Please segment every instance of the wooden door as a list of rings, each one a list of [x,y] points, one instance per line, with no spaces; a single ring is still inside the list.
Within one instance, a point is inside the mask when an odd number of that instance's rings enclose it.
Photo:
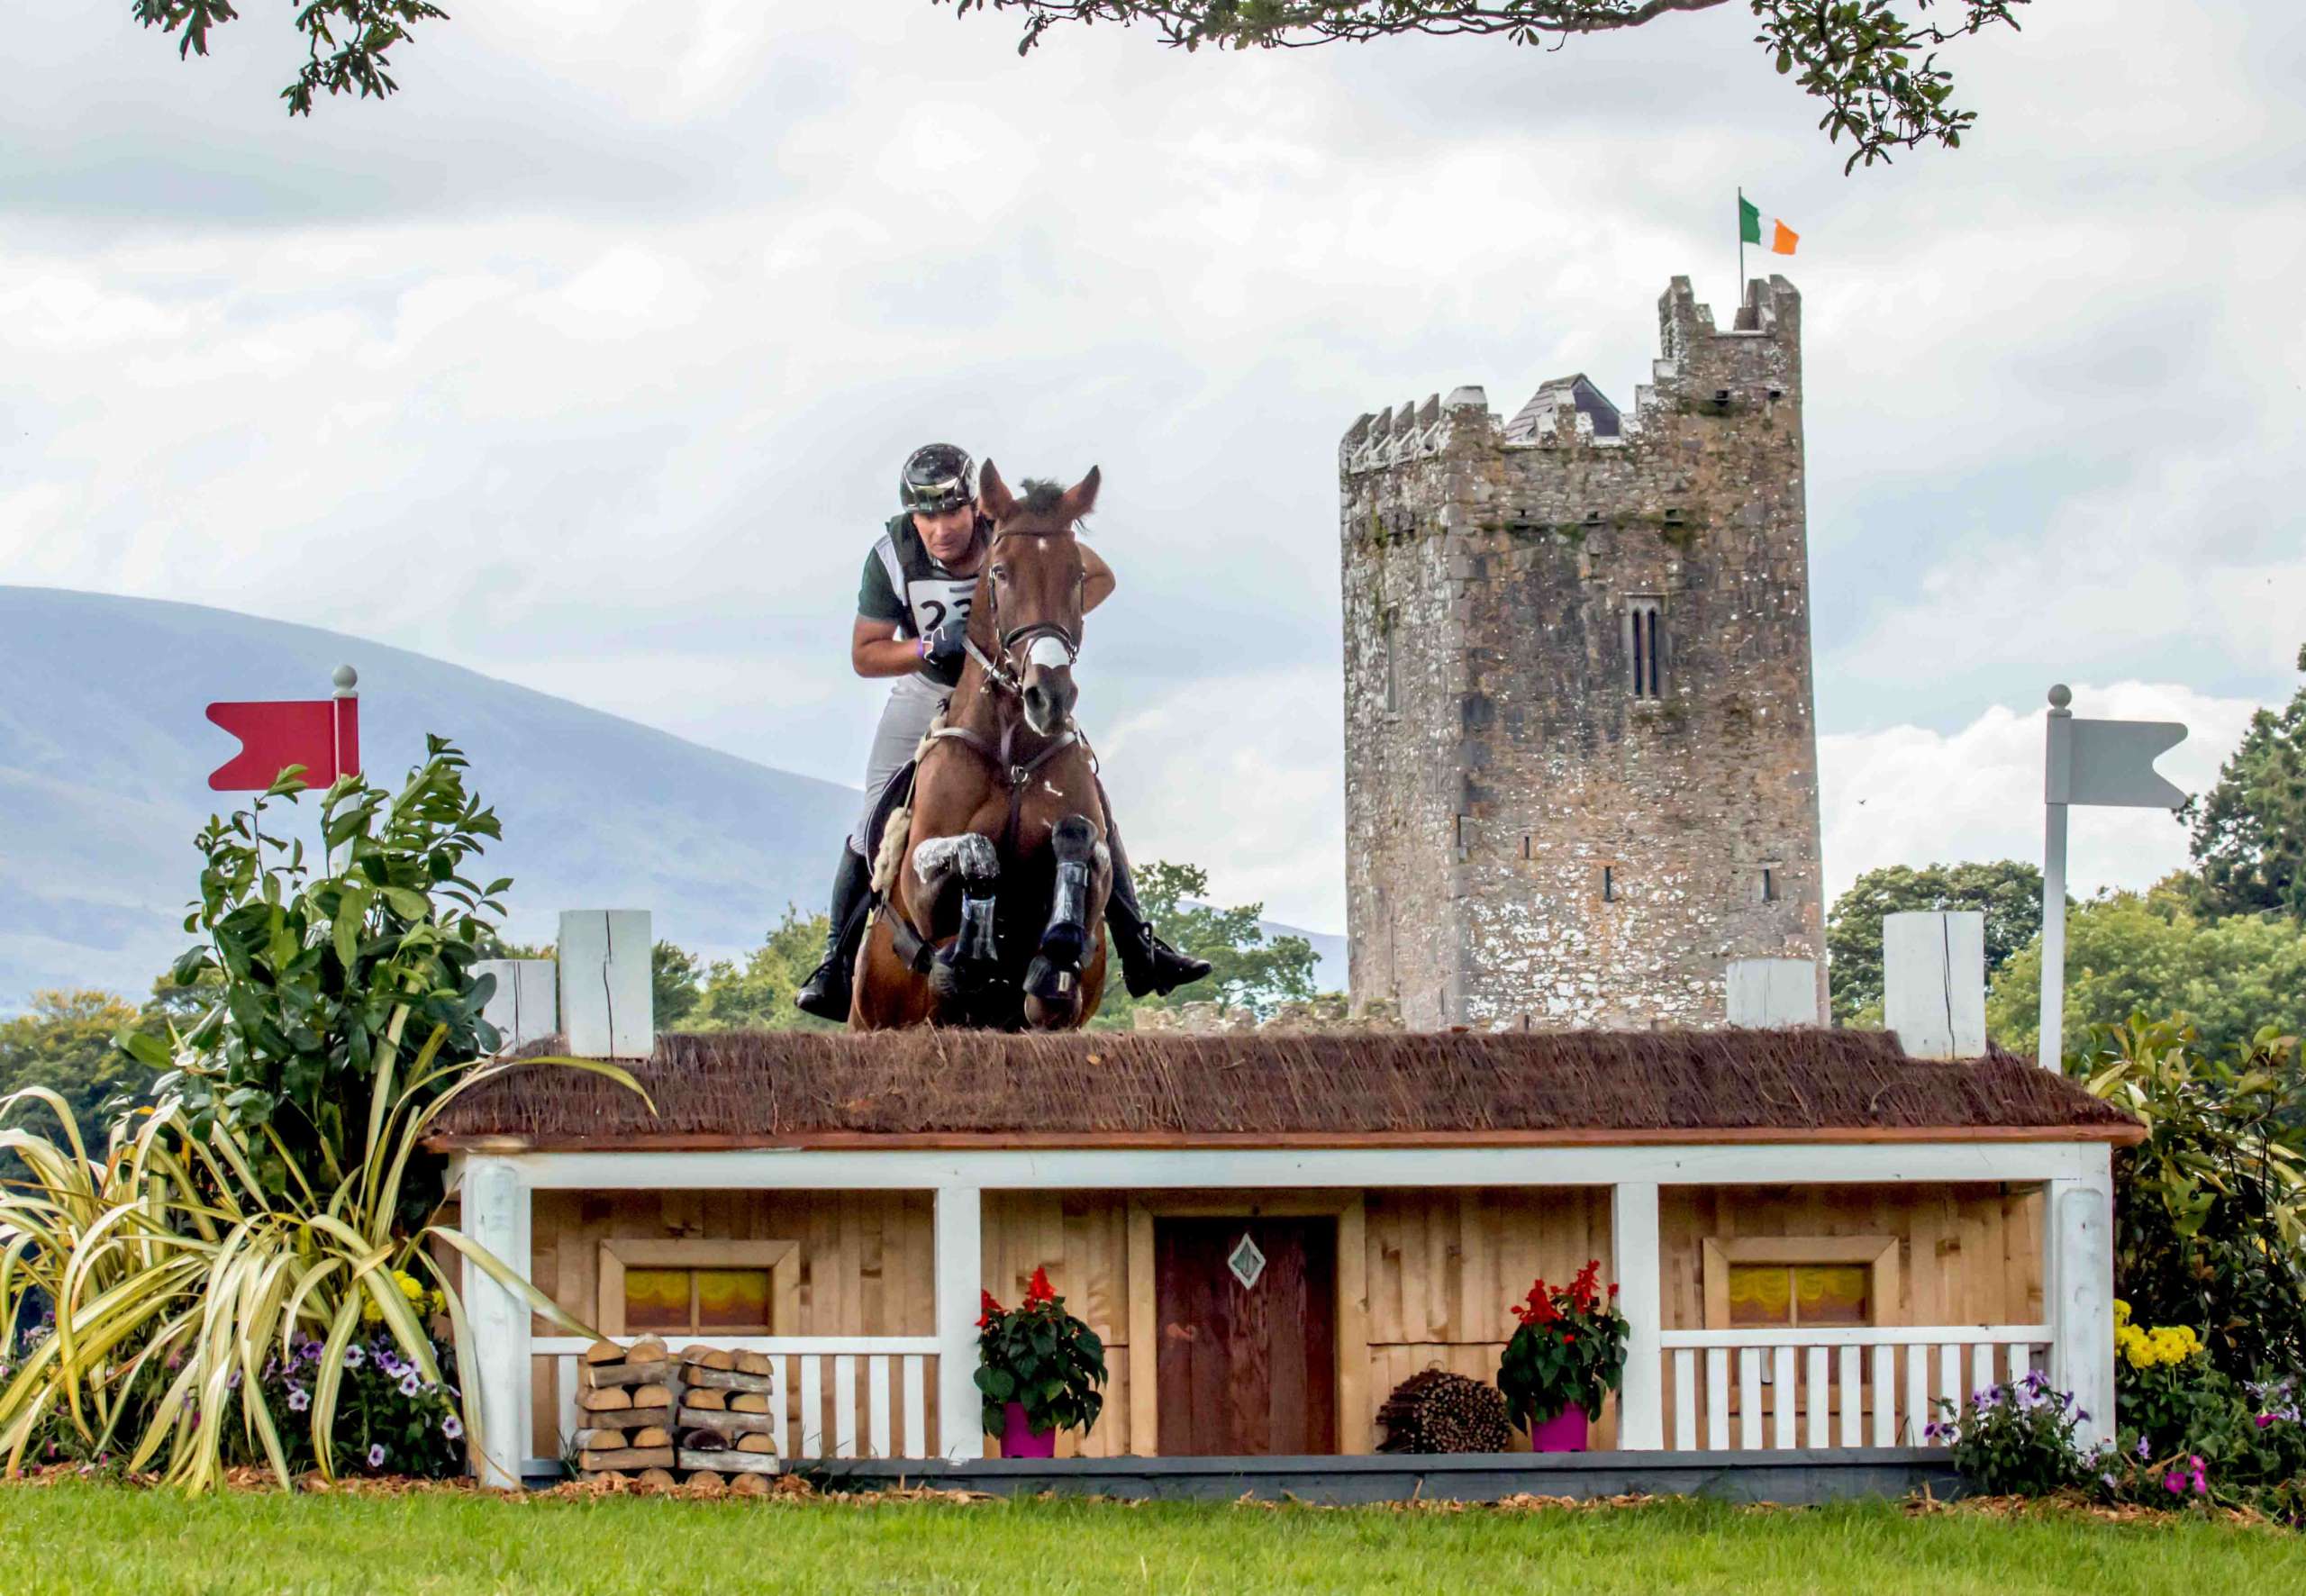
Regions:
[[[1164,1455],[1331,1455],[1336,1451],[1336,1220],[1332,1217],[1282,1219],[1155,1219],[1157,1332],[1158,1449]],[[1265,1258],[1251,1284],[1244,1286],[1229,1262],[1246,1235]]]

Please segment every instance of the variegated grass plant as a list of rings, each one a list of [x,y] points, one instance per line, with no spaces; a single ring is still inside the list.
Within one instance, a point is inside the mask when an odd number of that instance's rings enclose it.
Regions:
[[[310,1450],[322,1477],[334,1477],[333,1431],[347,1348],[369,1307],[424,1381],[458,1386],[466,1440],[477,1459],[483,1432],[472,1383],[444,1379],[424,1322],[393,1276],[399,1271],[435,1283],[456,1345],[469,1344],[453,1254],[575,1333],[588,1333],[508,1265],[434,1215],[415,1228],[395,1225],[402,1180],[432,1119],[460,1093],[515,1068],[582,1068],[634,1085],[629,1074],[610,1063],[565,1058],[441,1065],[438,1029],[413,1058],[404,1085],[387,1060],[373,1080],[368,1157],[334,1186],[270,1198],[261,1192],[243,1135],[219,1122],[204,1140],[186,1134],[182,1108],[172,1105],[120,1122],[100,1158],[92,1156],[65,1101],[41,1087],[0,1101],[0,1118],[27,1099],[43,1102],[59,1121],[58,1137],[16,1129],[0,1131],[0,1148],[16,1154],[31,1178],[0,1192],[0,1323],[12,1323],[30,1288],[53,1304],[54,1324],[0,1383],[0,1449],[11,1475],[20,1471],[28,1445],[55,1426],[68,1426],[86,1451],[123,1455],[132,1473],[159,1464],[165,1480],[196,1491],[214,1487],[233,1461],[233,1434],[285,1483],[292,1483],[288,1450],[264,1393],[264,1368],[305,1336],[322,1343],[309,1409]]]
[[[394,1280],[395,1271],[436,1283],[455,1343],[468,1332],[453,1266],[459,1258],[558,1323],[584,1331],[510,1266],[442,1221],[445,1160],[422,1148],[428,1126],[456,1096],[515,1068],[581,1068],[639,1088],[617,1066],[568,1058],[495,1061],[503,1038],[483,1015],[494,982],[481,972],[507,880],[482,884],[463,872],[501,827],[464,781],[467,760],[439,737],[397,790],[345,775],[322,795],[316,870],[300,840],[275,834],[267,806],[306,791],[294,766],[247,810],[212,820],[196,841],[205,862],[185,929],[201,936],[173,966],[178,989],[214,997],[198,1021],[168,1038],[123,1031],[116,1045],[160,1071],[153,1107],[122,1117],[95,1156],[62,1098],[36,1088],[0,1102],[0,1126],[19,1108],[44,1104],[59,1121],[56,1134],[0,1129],[0,1155],[13,1152],[30,1175],[0,1188],[0,1334],[14,1327],[32,1290],[53,1301],[54,1327],[0,1383],[0,1456],[13,1474],[36,1437],[68,1433],[84,1451],[113,1451],[192,1490],[213,1487],[230,1462],[256,1457],[288,1483],[290,1454],[264,1394],[266,1365],[321,1342],[309,1403],[310,1452],[323,1477],[335,1473],[332,1440],[348,1346],[370,1310],[423,1382],[447,1388],[422,1314]],[[458,1382],[467,1446],[478,1457],[482,1429],[469,1382]]]

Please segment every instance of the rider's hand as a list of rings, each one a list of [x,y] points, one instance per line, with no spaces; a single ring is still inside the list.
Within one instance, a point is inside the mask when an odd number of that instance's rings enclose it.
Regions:
[[[934,664],[947,663],[963,654],[967,628],[967,617],[961,616],[950,619],[920,639],[920,652],[923,660]]]

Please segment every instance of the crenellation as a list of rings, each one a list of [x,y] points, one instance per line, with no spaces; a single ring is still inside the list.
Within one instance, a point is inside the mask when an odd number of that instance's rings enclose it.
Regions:
[[[1349,961],[1355,1002],[1396,1002],[1410,1024],[1718,1024],[1728,959],[1819,954],[1822,926],[1800,417],[1799,294],[1783,277],[1752,284],[1729,331],[1677,277],[1659,301],[1662,355],[1624,415],[1583,375],[1549,380],[1508,421],[1470,385],[1356,422],[1340,448],[1347,674]]]

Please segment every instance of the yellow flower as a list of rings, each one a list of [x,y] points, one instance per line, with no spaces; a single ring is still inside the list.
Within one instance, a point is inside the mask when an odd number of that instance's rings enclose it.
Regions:
[[[422,1301],[424,1295],[424,1289],[415,1278],[406,1273],[395,1270],[393,1274],[393,1277],[405,1297],[413,1301]]]

